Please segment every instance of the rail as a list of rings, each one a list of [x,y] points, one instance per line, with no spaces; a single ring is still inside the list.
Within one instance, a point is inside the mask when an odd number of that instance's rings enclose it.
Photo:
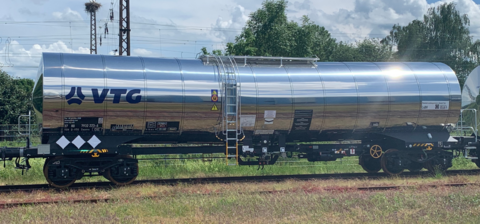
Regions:
[[[198,184],[217,183],[230,183],[253,182],[275,182],[289,180],[291,179],[300,180],[325,179],[326,180],[334,178],[339,179],[376,179],[391,178],[391,176],[385,173],[328,173],[324,174],[304,174],[282,175],[249,176],[212,177],[186,178],[137,180],[132,183],[132,185],[150,184],[159,185],[176,185],[181,183],[194,185]],[[42,190],[50,190],[53,188],[47,184],[30,184],[28,185],[12,185],[0,186],[0,192],[28,192]],[[111,182],[83,182],[81,183],[76,183],[69,187],[69,189],[96,189],[117,187],[119,186],[113,186]],[[406,172],[399,175],[397,177],[411,178],[426,177],[432,177],[431,173],[427,171],[422,171],[420,172]],[[445,175],[478,175],[480,170],[475,169],[473,170],[447,170]]]

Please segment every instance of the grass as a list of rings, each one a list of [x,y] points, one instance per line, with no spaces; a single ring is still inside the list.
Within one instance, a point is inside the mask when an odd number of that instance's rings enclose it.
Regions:
[[[64,199],[66,203],[10,208],[2,211],[2,223],[79,223],[241,223],[411,223],[478,223],[480,219],[480,186],[424,188],[420,184],[471,182],[480,184],[480,176],[454,176],[438,180],[434,178],[414,179],[388,178],[377,180],[337,180],[299,181],[291,180],[280,182],[217,184],[195,185],[159,186],[149,184],[117,188],[109,190],[97,189],[90,189],[74,191],[44,191],[29,193],[24,192],[1,194],[2,201],[13,201],[49,198]],[[324,191],[323,188],[339,186],[362,186],[402,184],[418,185],[418,188],[410,187],[395,191],[370,192],[360,191]],[[77,204],[69,203],[68,200],[89,196],[114,198],[114,200],[95,204],[81,203]],[[261,191],[283,190],[277,193],[266,194]]]

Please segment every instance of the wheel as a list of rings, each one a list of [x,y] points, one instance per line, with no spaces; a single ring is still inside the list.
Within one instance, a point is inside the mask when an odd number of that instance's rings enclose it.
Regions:
[[[362,154],[364,155],[360,155],[359,159],[359,163],[366,172],[371,173],[378,173],[381,169],[380,159],[376,159],[367,154]]]
[[[131,183],[135,180],[138,175],[138,164],[137,162],[133,163],[129,163],[123,162],[122,164],[118,165],[117,165],[106,170],[103,174],[105,178],[106,178],[114,184],[122,186],[127,185]],[[122,159],[131,159],[132,157],[128,155],[119,155],[121,156],[116,156],[117,160],[120,160],[125,161]]]
[[[383,153],[381,160],[381,166],[384,172],[389,174],[392,175],[397,175],[402,173],[403,172],[403,168],[396,167],[397,163],[399,162],[398,151],[397,149],[390,149]]]
[[[421,163],[412,162],[409,167],[408,170],[411,172],[418,172],[422,170],[424,165]]]
[[[43,171],[46,179],[50,186],[58,188],[67,188],[73,184],[77,179],[77,171],[68,167],[62,166],[62,160],[65,158],[62,156],[51,158],[47,158],[45,162]]]

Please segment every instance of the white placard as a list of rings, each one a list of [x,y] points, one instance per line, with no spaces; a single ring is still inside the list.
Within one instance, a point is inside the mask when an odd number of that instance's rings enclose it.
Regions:
[[[265,110],[264,113],[264,118],[267,119],[272,119],[276,118],[276,110]]]
[[[274,130],[257,130],[253,133],[256,135],[264,135],[273,134],[274,132]]]
[[[255,125],[256,115],[241,115],[240,119],[241,127],[254,127]]]
[[[449,101],[422,101],[422,110],[448,110],[449,108]]]

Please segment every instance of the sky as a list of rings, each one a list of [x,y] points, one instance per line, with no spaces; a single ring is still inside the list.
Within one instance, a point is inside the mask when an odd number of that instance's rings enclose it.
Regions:
[[[131,54],[135,56],[160,57],[195,58],[203,46],[209,49],[223,49],[227,42],[232,42],[244,26],[249,14],[261,7],[262,0],[149,0],[135,1],[130,2],[131,24]],[[87,0],[3,0],[0,9],[0,69],[7,71],[12,76],[35,79],[42,52],[89,53],[89,30],[90,16],[84,10],[84,4]],[[474,39],[480,39],[480,0],[305,0],[288,0],[287,16],[290,20],[299,21],[303,15],[309,16],[311,20],[327,29],[333,37],[340,41],[354,42],[366,38],[382,38],[386,36],[394,24],[406,25],[414,19],[421,19],[429,8],[447,2],[455,2],[459,11],[463,14],[468,14],[471,21],[470,30]],[[97,14],[98,43],[102,37],[102,45],[98,47],[98,54],[113,54],[113,50],[118,49],[118,0],[97,0],[102,6]],[[110,8],[114,13],[114,21],[109,20]],[[105,23],[108,28],[108,34],[105,33]]]

